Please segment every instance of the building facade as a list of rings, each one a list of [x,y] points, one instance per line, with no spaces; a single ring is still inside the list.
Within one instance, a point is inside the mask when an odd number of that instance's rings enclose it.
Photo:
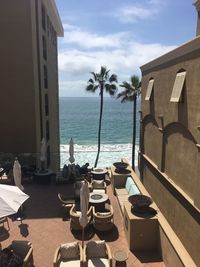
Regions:
[[[200,43],[199,20],[200,0],[195,3],[198,13],[197,35],[196,38],[168,53],[146,64],[141,67],[142,75],[141,117],[140,146],[140,161],[139,165],[142,181],[150,194],[193,259],[197,266],[200,266],[199,242],[200,240],[200,196],[199,192],[200,186],[200,93]]]
[[[1,154],[5,154],[9,153],[13,155],[25,154],[34,156],[39,163],[40,145],[42,138],[46,138],[47,142],[47,159],[46,166],[56,170],[59,165],[59,121],[58,98],[58,75],[57,52],[57,36],[63,36],[63,28],[54,0],[20,0],[16,1],[6,0],[2,0],[0,4],[0,30],[1,34],[0,55],[1,55],[0,68],[1,77],[0,82],[1,101],[0,110],[0,123],[1,127],[0,142],[0,150]]]

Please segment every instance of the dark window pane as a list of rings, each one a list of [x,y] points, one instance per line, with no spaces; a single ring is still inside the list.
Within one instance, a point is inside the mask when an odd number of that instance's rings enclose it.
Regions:
[[[48,88],[48,77],[47,68],[45,64],[44,67],[44,87],[47,88]]]
[[[47,46],[45,37],[44,36],[42,37],[43,45],[42,43],[43,47],[43,57],[46,61],[47,57]]]
[[[42,27],[46,32],[46,14],[44,6],[42,4]]]

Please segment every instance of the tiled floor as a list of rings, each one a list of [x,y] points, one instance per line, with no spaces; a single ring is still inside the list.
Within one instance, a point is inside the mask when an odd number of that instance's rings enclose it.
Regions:
[[[2,247],[6,247],[13,239],[26,239],[32,242],[34,251],[34,259],[35,267],[53,267],[53,258],[56,247],[60,244],[73,241],[77,239],[81,240],[81,233],[71,233],[69,221],[63,221],[59,202],[57,197],[57,193],[60,192],[64,193],[71,192],[73,189],[72,185],[45,185],[29,184],[24,186],[25,188],[25,192],[31,196],[26,202],[25,205],[26,218],[21,225],[20,222],[9,220],[10,226],[10,231],[6,234],[0,237]],[[91,226],[85,234],[85,241],[92,239],[96,240],[100,239],[104,239],[110,246],[112,253],[121,248],[128,252],[128,259],[126,264],[118,265],[116,266],[140,267],[144,266],[153,267],[161,267],[165,266],[163,262],[156,261],[153,257],[153,255],[141,255],[137,257],[131,252],[129,251],[123,227],[123,222],[122,217],[116,198],[112,193],[110,185],[108,185],[108,192],[111,203],[114,209],[114,220],[115,226],[112,231],[104,233],[96,233],[92,226]],[[115,262],[113,260],[113,266],[115,266]]]

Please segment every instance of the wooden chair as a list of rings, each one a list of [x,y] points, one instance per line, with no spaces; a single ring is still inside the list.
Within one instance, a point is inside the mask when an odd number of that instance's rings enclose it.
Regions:
[[[83,251],[81,246],[78,242],[74,242],[72,243],[68,243],[60,245],[56,250],[54,256],[53,263],[53,267],[61,267],[59,266],[68,267],[82,267],[83,265]]]
[[[74,194],[69,195],[65,195],[60,193],[58,193],[58,198],[61,204],[62,212],[63,216],[67,215],[68,216],[69,216],[69,212],[72,207],[73,204],[75,204]]]
[[[108,231],[112,229],[114,225],[114,221],[113,216],[114,216],[113,207],[110,205],[106,204],[106,207],[104,211],[100,211],[96,212],[95,207],[93,207],[93,225],[96,230],[101,231]]]
[[[106,191],[106,182],[105,184],[104,180],[92,180],[91,184],[92,192],[99,193],[97,192],[106,193],[107,189]]]
[[[4,218],[0,218],[0,224],[3,224],[3,228],[4,227],[4,223],[7,223],[8,229],[9,231],[10,229],[9,222],[7,217],[2,217]]]
[[[33,250],[31,242],[24,240],[14,240],[13,242],[12,240],[11,248],[15,254],[20,256],[23,260],[23,264],[22,267],[32,267],[34,266],[33,257]]]
[[[76,207],[74,203],[72,207],[70,210],[70,228],[73,230],[82,230],[82,226],[80,224],[79,220],[81,213],[81,212],[76,210]],[[87,213],[88,219],[88,225],[85,227],[89,226],[89,225],[92,220],[92,206],[91,206],[88,211]]]
[[[112,267],[112,257],[110,249],[108,245],[104,240],[98,241],[92,241],[94,240],[90,241],[84,246],[83,252],[83,256],[84,266],[94,267],[99,266]]]

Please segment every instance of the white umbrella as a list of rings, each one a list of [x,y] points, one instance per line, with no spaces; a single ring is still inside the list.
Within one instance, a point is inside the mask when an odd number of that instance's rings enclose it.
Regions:
[[[80,224],[82,227],[82,248],[84,244],[84,229],[88,223],[88,216],[87,216],[89,201],[89,193],[88,182],[85,180],[81,188],[80,193],[80,202],[81,214],[79,220]]]
[[[29,197],[29,196],[20,190],[17,186],[13,186],[0,184],[0,218],[8,216],[17,212],[20,207]]]
[[[47,147],[46,143],[46,139],[44,137],[41,142],[41,146],[40,157],[41,165],[41,169],[44,170],[46,158]]]
[[[73,163],[75,161],[74,156],[74,143],[72,137],[69,144],[69,155],[70,155],[69,159],[70,163]]]
[[[18,160],[17,159],[14,161],[13,172],[15,184],[19,189],[24,190],[24,188],[21,183],[21,166]]]
[[[47,150],[46,141],[44,137],[41,142],[41,146],[40,157],[41,162],[45,162],[46,160],[46,152]]]

